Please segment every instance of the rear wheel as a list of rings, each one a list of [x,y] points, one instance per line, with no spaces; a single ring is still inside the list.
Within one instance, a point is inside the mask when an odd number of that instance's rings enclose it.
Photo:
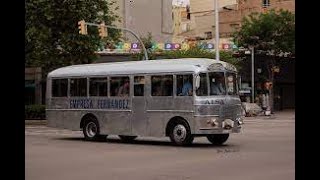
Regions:
[[[221,145],[227,141],[229,137],[229,134],[213,134],[211,135],[207,135],[207,138],[212,144],[217,145]]]
[[[83,128],[83,132],[85,140],[90,141],[94,141],[101,140],[106,138],[106,135],[100,135],[100,130],[98,121],[94,118],[91,117],[86,120],[84,125]]]
[[[130,142],[137,138],[137,136],[129,136],[119,135],[119,137],[120,137],[122,141],[126,142]]]
[[[176,145],[178,145],[183,146],[192,144],[194,138],[191,134],[191,132],[189,126],[185,121],[180,120],[173,124],[173,125],[170,130],[169,136],[171,141]]]

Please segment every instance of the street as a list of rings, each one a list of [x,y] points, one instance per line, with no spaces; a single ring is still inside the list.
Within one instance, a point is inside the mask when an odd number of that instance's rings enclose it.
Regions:
[[[83,140],[82,132],[49,128],[43,125],[25,125],[25,174],[26,180],[79,180],[96,179],[119,180],[205,180],[213,179],[224,180],[295,180],[295,120],[294,111],[289,112],[280,112],[273,117],[246,117],[241,134],[231,134],[225,145],[221,146],[212,146],[205,137],[195,138],[192,147],[181,147],[173,146],[168,138],[139,138],[133,143],[122,143],[117,136],[109,136],[104,142],[88,142]]]

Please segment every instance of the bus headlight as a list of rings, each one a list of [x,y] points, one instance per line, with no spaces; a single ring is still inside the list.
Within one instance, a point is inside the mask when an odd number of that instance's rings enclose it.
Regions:
[[[234,121],[233,121],[230,119],[225,119],[222,123],[222,128],[226,129],[230,129],[234,127]]]
[[[207,124],[210,124],[212,126],[217,126],[218,124],[218,123],[217,119],[213,118],[209,120],[207,120]]]

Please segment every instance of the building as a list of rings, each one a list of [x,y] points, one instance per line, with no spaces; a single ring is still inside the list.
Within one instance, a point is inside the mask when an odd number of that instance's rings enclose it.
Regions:
[[[113,5],[118,8],[115,12],[120,18],[121,22],[116,23],[117,26],[129,29],[135,32],[138,36],[142,37],[146,37],[150,31],[155,41],[160,42],[171,42],[173,34],[173,21],[172,4],[172,0],[119,0]],[[129,33],[124,33],[126,38],[133,42],[137,40]]]
[[[34,104],[44,104],[45,102],[45,93],[44,89],[46,88],[41,88],[45,85],[44,84],[42,81],[42,73],[41,68],[37,67],[33,67],[35,68],[25,68],[25,105]]]
[[[172,42],[177,43],[182,43],[185,39],[184,33],[190,31],[191,22],[190,19],[190,15],[189,10],[190,12],[190,6],[186,5],[188,6],[173,6],[173,26],[174,30],[173,31],[173,35]]]
[[[278,10],[281,9],[288,10],[294,12],[295,10],[295,0],[219,0],[219,35],[220,39],[219,46],[222,49],[223,44],[230,43],[232,44],[232,34],[241,26],[241,22],[243,18],[253,12],[265,12],[270,9],[274,9]],[[190,0],[191,27],[189,32],[185,33],[185,36],[189,38],[193,38],[201,40],[207,40],[215,42],[215,31],[214,0],[204,0],[200,1],[196,0]]]
[[[233,8],[226,8],[222,9],[219,13],[219,25],[220,37],[223,38],[230,38],[232,35],[241,25],[243,18],[253,12],[265,12],[271,9],[279,10],[280,9],[288,10],[292,12],[295,12],[295,1],[293,0],[237,0],[237,4],[238,5]]]

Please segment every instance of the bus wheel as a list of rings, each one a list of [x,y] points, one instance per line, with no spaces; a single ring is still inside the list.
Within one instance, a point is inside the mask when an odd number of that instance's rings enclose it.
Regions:
[[[106,136],[102,136],[98,133],[100,133],[99,124],[97,120],[92,118],[93,119],[88,119],[87,122],[86,120],[83,128],[83,132],[85,139],[85,140],[92,141],[100,140],[103,138],[101,137],[106,137]]]
[[[213,134],[211,135],[207,135],[207,138],[212,144],[217,145],[221,145],[228,140],[229,136],[229,134]]]
[[[191,134],[190,128],[189,128],[188,124],[184,121],[179,121],[173,125],[170,131],[170,132],[169,136],[171,141],[176,145],[178,145],[183,146],[192,144],[194,138]]]
[[[120,137],[122,141],[126,142],[130,142],[137,138],[137,136],[129,136],[119,135],[119,137]]]

